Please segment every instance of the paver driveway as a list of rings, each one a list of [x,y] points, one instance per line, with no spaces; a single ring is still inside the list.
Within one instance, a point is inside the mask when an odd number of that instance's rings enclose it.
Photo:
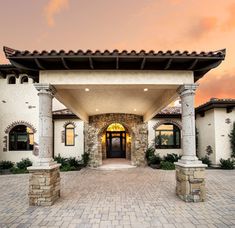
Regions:
[[[175,195],[175,171],[154,170],[150,168],[136,168],[136,169],[113,171],[102,171],[87,169],[77,172],[61,173],[62,190],[60,200],[54,205],[50,207],[29,207],[27,195],[28,181],[28,175],[16,175],[0,176],[0,227],[142,227],[184,227],[188,228],[193,227],[235,227],[235,171],[207,170],[207,201],[203,203],[186,203],[178,199]]]

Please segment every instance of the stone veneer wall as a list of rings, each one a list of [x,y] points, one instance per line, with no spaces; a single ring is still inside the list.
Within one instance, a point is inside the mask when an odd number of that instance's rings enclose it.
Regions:
[[[131,138],[131,155],[128,155],[128,157],[131,157],[131,164],[138,166],[143,166],[146,164],[145,157],[145,152],[147,148],[148,144],[148,134],[147,123],[143,123],[143,117],[141,116],[130,114],[118,114],[106,114],[91,116],[89,118],[89,123],[85,125],[85,151],[89,153],[91,158],[90,164],[93,168],[102,165],[102,149],[102,138],[103,134],[108,126],[112,123],[116,122],[122,124],[126,129]]]
[[[29,181],[29,205],[34,206],[51,206],[60,196],[60,173],[58,164],[55,168],[47,169],[29,169],[30,176]]]
[[[205,167],[182,167],[178,165],[176,165],[176,194],[183,200],[187,202],[200,202],[205,201],[206,190],[205,187]]]

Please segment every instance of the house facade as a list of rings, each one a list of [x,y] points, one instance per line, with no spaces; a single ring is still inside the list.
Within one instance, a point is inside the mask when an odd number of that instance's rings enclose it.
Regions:
[[[33,183],[37,182],[38,174],[50,172],[50,176],[59,177],[59,165],[53,161],[53,155],[80,156],[84,151],[89,153],[91,158],[90,166],[95,167],[102,165],[103,159],[116,157],[129,159],[132,165],[141,166],[146,165],[145,156],[146,149],[153,143],[159,153],[163,155],[172,152],[181,153],[182,157],[176,165],[177,187],[177,193],[184,201],[200,201],[204,200],[205,184],[203,174],[205,166],[198,159],[196,155],[196,146],[194,96],[197,88],[196,81],[202,77],[210,70],[218,66],[225,58],[225,50],[213,52],[164,52],[126,51],[120,52],[116,50],[112,52],[106,51],[102,52],[64,51],[39,52],[20,51],[5,47],[4,51],[11,64],[1,66],[1,87],[5,90],[1,105],[1,121],[2,129],[1,159],[7,159],[16,160],[20,158],[17,148],[21,149],[21,156],[26,155],[30,158],[35,159],[34,165],[29,169],[32,174],[30,185],[30,204],[35,205],[52,204],[59,196],[59,178],[53,178],[54,183],[50,185],[51,195],[46,203],[36,196]],[[162,115],[161,111],[179,96],[181,101],[181,117]],[[71,111],[64,110],[52,112],[53,108],[52,101],[54,97]],[[184,170],[193,169],[195,181],[186,183],[190,189],[185,188],[185,181],[182,175],[190,175]],[[200,188],[195,195],[193,187],[196,182],[200,183]],[[8,86],[14,95],[6,93]]]
[[[36,161],[38,157],[38,128],[39,124],[38,117],[38,96],[34,86],[34,81],[25,74],[17,75],[10,73],[0,79],[1,97],[1,113],[0,124],[1,122],[0,160],[9,160],[14,162],[18,162],[23,158],[28,158],[33,161]],[[197,145],[197,154],[199,158],[206,156],[206,148],[211,145],[213,152],[210,156],[213,165],[218,167],[220,158],[226,159],[230,157],[231,153],[230,141],[228,135],[232,129],[233,122],[235,122],[235,99],[220,99],[212,98],[211,100],[195,109],[195,117]],[[85,122],[61,104],[54,100],[53,105],[53,156],[72,157],[80,157],[86,151],[85,140]],[[158,154],[163,157],[171,152],[182,156],[182,133],[181,104],[178,103],[173,106],[169,106],[163,109],[150,120],[147,123],[147,147],[153,146]],[[108,121],[109,125],[104,130],[101,137],[102,159],[98,165],[102,165],[102,160],[114,157],[121,158],[125,158],[132,161],[131,152],[131,137],[126,126],[120,126],[124,118],[136,118],[133,116],[125,114],[124,116],[120,116],[120,120],[116,122]],[[32,129],[32,142],[28,139],[24,138],[30,146],[20,145],[17,148],[12,146],[10,140],[12,130],[19,125],[23,125]],[[109,115],[113,116],[116,114],[105,115],[107,119]],[[120,152],[115,154],[115,149]],[[23,128],[21,134],[25,132]],[[103,115],[99,116],[105,118]],[[123,138],[121,134],[124,133]]]

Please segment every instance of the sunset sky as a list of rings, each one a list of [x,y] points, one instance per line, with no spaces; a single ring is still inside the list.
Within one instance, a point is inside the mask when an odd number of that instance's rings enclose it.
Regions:
[[[58,50],[62,49],[67,50],[71,49],[75,50],[80,49],[103,50],[107,49],[111,50],[115,49],[140,50],[166,50],[211,51],[226,48],[227,52],[225,61],[216,69],[211,71],[198,82],[200,85],[196,95],[196,104],[198,105],[207,101],[210,97],[225,98],[235,98],[235,0],[39,0],[0,0],[0,47],[7,46],[21,50],[49,50],[54,49]],[[8,63],[1,49],[0,56],[0,64]]]

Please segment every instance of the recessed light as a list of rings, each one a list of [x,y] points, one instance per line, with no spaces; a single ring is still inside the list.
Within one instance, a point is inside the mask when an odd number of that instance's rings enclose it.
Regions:
[[[148,88],[144,88],[145,93],[147,90],[148,92]]]
[[[88,92],[91,90],[89,88],[85,88],[85,91]]]
[[[137,109],[134,109],[134,111],[137,111]]]
[[[99,111],[99,109],[95,109],[95,111]]]

